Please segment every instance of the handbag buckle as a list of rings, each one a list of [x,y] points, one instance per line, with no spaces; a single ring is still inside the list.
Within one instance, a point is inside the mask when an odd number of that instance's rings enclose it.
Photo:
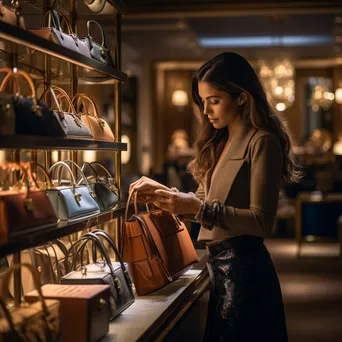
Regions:
[[[98,123],[101,128],[103,129],[105,125],[105,123],[102,119],[98,119]]]
[[[90,194],[92,198],[96,198],[97,196],[95,192],[91,191],[90,190]]]
[[[87,267],[83,266],[81,268],[81,272],[82,276],[86,276],[87,274]]]
[[[74,117],[74,122],[75,122],[77,126],[82,127],[82,125],[81,121],[78,117]]]
[[[103,308],[107,303],[105,299],[101,298],[99,300],[98,306],[99,308]]]
[[[63,111],[62,110],[58,110],[58,113],[61,120],[65,119],[65,116]]]
[[[32,198],[26,198],[24,202],[25,207],[27,211],[32,211],[33,209],[33,205]]]
[[[78,203],[79,202],[81,201],[81,197],[82,195],[78,193],[76,193],[75,192],[74,197]]]
[[[120,283],[118,279],[116,277],[114,280],[116,286],[119,293],[120,294],[122,294],[122,291]]]

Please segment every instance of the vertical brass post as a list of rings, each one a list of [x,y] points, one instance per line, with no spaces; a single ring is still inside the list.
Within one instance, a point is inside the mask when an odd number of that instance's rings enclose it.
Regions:
[[[19,305],[21,303],[22,289],[22,283],[21,270],[17,270],[19,271],[14,272],[13,276],[14,278],[14,293],[15,305]],[[13,254],[13,264],[20,264],[21,262],[21,256],[20,252],[18,253]]]

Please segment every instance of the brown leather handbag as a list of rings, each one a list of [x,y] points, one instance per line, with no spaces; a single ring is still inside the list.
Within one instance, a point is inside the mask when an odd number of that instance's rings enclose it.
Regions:
[[[21,16],[19,12],[20,8],[20,4],[18,0],[13,2],[13,7],[11,8],[4,6],[2,1],[0,0],[0,21],[4,22],[8,24],[15,25],[25,29],[25,25],[23,17]]]
[[[41,226],[41,229],[55,225],[58,223],[58,219],[45,191],[40,189],[31,188],[30,183],[26,177],[23,178],[26,179],[24,187],[16,184],[17,188],[11,188],[7,190],[0,191],[0,243],[4,243],[7,242],[9,237],[31,228]],[[8,176],[10,171],[15,170],[27,173],[27,171],[20,165],[16,163],[4,163],[0,165],[0,170],[7,172]]]
[[[138,295],[146,295],[161,288],[175,280],[195,263],[199,261],[192,242],[186,227],[177,217],[168,212],[159,209],[140,214],[138,213],[137,200],[137,193],[130,193],[126,208],[124,229],[123,236],[123,260],[128,263],[130,272]],[[128,208],[133,195],[134,199],[135,214],[128,220]]]
[[[107,122],[100,117],[95,102],[88,95],[81,93],[75,95],[72,99],[72,101],[77,111],[79,112],[79,102],[81,102],[83,106],[82,117],[94,137],[94,140],[102,141],[106,141],[113,142],[115,139],[112,131],[109,126]],[[92,113],[90,113],[86,104],[86,101],[90,102],[92,109]]]

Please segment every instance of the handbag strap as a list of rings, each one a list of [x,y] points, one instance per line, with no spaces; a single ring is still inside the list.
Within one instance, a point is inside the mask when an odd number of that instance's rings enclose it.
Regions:
[[[32,265],[25,263],[21,263],[23,264],[16,264],[12,265],[4,275],[2,279],[3,279],[0,289],[0,297],[4,300],[6,299],[7,293],[6,289],[8,288],[10,279],[12,274],[17,271],[21,270],[23,268],[27,268],[31,274],[33,278],[35,289],[37,290],[38,294],[38,298],[42,305],[43,311],[47,318],[50,314],[43,296],[41,288],[41,284],[39,276],[37,272]]]
[[[111,181],[110,183],[109,178],[113,179],[113,177],[109,170],[103,165],[101,163],[95,162],[84,162],[82,166],[82,170],[86,177],[87,172],[85,171],[90,168],[93,172],[96,177],[96,181],[98,182],[102,181],[99,175],[94,166],[98,166],[99,167],[103,170],[105,171],[105,183],[111,186]],[[81,184],[82,180],[79,180],[78,184]],[[117,187],[117,186],[115,183],[114,185]]]
[[[86,115],[90,115],[84,100],[88,100],[89,103],[90,101],[93,111],[93,116],[94,116],[99,120],[97,121],[101,121],[101,118],[97,109],[96,103],[95,103],[93,99],[86,94],[82,93],[79,93],[73,96],[75,97],[72,98],[72,102],[75,106],[76,109],[77,107],[75,101],[81,100],[83,104],[86,109]]]
[[[10,328],[12,333],[13,333],[17,336],[12,336],[18,339],[18,341],[26,341],[22,339],[23,337],[21,333],[16,329],[13,321],[12,316],[6,305],[4,300],[0,296],[0,307],[2,310]]]
[[[54,172],[57,168],[57,166],[59,171],[59,167],[63,167],[66,168],[71,178],[71,182],[74,189],[74,191],[77,186],[76,181],[73,173],[69,166],[64,162],[63,161],[59,161],[52,166],[51,167],[48,171],[49,174],[54,175]],[[60,179],[58,179],[58,185],[60,185]]]
[[[125,212],[125,222],[129,221],[128,220],[128,214],[130,203],[133,196],[134,209],[135,215],[138,215],[139,213],[137,201],[137,193],[136,191],[132,191],[129,195],[127,200]]]
[[[63,31],[61,27],[61,22],[60,24],[59,16],[61,16],[64,20],[66,24],[68,32],[68,34],[72,35],[73,33],[68,19],[62,12],[58,11],[55,9],[49,9],[45,14],[43,18],[43,22],[42,26],[44,27],[45,21],[46,23],[46,19],[50,14],[50,17],[52,20],[53,27],[55,28],[62,33],[63,33]],[[47,25],[47,27],[51,27],[51,23],[49,22]]]
[[[109,234],[104,231],[99,229],[96,229],[91,231],[91,233],[92,233],[99,236],[104,238],[107,241],[114,252],[116,256],[116,257],[120,263],[122,269],[123,269],[126,279],[129,282],[127,283],[131,283],[131,279],[123,262],[122,259],[121,255],[117,247],[112,239],[109,235]],[[93,259],[94,257],[94,251],[96,257],[96,251],[97,250],[93,249]]]
[[[6,67],[2,68],[0,68],[0,72],[2,73],[6,73],[8,75],[6,75],[1,83],[0,87],[0,91],[3,91],[4,87],[5,84],[6,86],[7,81],[7,77],[8,79],[13,72],[14,71],[10,68]]]
[[[103,30],[100,24],[97,22],[93,20],[89,20],[87,23],[88,37],[90,41],[90,42],[94,40],[92,37],[91,32],[91,24],[94,24],[100,29],[101,35],[102,40],[101,45],[104,49],[108,50],[107,46],[106,45],[105,39],[105,35]]]
[[[47,184],[47,188],[51,188],[54,187],[52,181],[45,168],[40,164],[36,162],[28,161],[30,162],[20,162],[20,165],[26,169],[27,170],[27,174],[33,182],[36,187],[39,188],[39,184],[38,183],[36,175],[35,177],[32,170],[32,166],[36,166],[38,168],[37,169],[41,170],[45,177],[46,182]]]

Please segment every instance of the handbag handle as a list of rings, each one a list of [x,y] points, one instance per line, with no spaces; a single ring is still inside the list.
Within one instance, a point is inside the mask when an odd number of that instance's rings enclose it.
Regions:
[[[98,166],[103,170],[105,171],[105,182],[110,185],[111,183],[109,180],[109,178],[113,179],[113,177],[109,170],[103,165],[101,163],[95,162],[84,162],[82,166],[82,170],[85,175],[86,175],[87,166],[88,167],[92,170],[96,177],[97,182],[98,181],[101,181],[100,177],[94,166]],[[81,184],[82,180],[81,180],[77,183],[80,184]],[[117,187],[117,186],[115,183],[114,185]],[[118,190],[117,188],[116,190]]]
[[[93,40],[91,33],[91,24],[94,24],[100,29],[102,41],[101,44],[101,46],[107,50],[108,50],[106,44],[105,39],[105,35],[103,30],[100,24],[97,22],[93,20],[89,20],[87,23],[88,37],[90,41]]]
[[[0,306],[2,310],[12,332],[13,332],[17,335],[19,342],[21,337],[19,333],[15,328],[12,318],[12,317],[3,299],[0,296]]]
[[[11,275],[16,271],[20,271],[23,267],[28,269],[31,274],[32,275],[35,287],[38,293],[38,298],[42,305],[43,311],[47,318],[50,314],[43,296],[41,288],[41,284],[40,279],[37,272],[32,265],[25,263],[21,263],[23,264],[15,264],[11,266],[5,274],[4,273],[3,280],[1,286],[0,296],[4,301],[7,297],[7,290],[9,286],[9,283]]]
[[[8,76],[9,77],[13,72],[13,69],[6,67],[3,68],[0,68],[0,72],[8,74],[4,77],[4,78],[2,82],[1,83],[0,87],[0,91],[3,91],[5,79],[6,81]]]
[[[60,21],[58,16],[61,16],[64,20],[66,24],[68,32],[68,34],[72,35],[73,33],[68,18],[61,12],[54,9],[49,9],[45,14],[43,18],[43,22],[42,25],[44,28],[44,24],[48,15],[50,15],[50,17],[55,28],[62,33],[63,33],[63,30],[62,30]],[[51,27],[51,23],[48,23],[47,27]]]
[[[118,279],[115,274],[111,261],[105,248],[101,240],[94,234],[90,232],[85,234],[80,238],[69,248],[68,252],[67,257],[66,257],[68,261],[69,254],[71,247],[75,247],[76,244],[82,243],[79,247],[74,255],[73,261],[71,266],[71,270],[74,270],[76,265],[76,260],[78,255],[83,254],[83,252],[85,245],[91,241],[96,244],[104,258],[106,263],[110,270],[110,272],[112,276],[116,287],[117,287],[118,293],[121,293],[121,288],[120,283]],[[83,258],[81,255],[81,259],[83,262]]]
[[[32,80],[30,76],[25,72],[21,70],[16,70],[6,76],[2,83],[0,91],[4,89],[11,78],[14,78],[14,80],[18,80],[15,77],[20,76],[26,80],[30,88],[31,92],[32,101],[33,101],[32,109],[38,116],[42,116],[41,108],[38,104],[36,96],[36,91]]]
[[[74,165],[78,170],[80,172],[81,178],[83,178],[84,181],[86,186],[92,197],[96,197],[95,193],[91,190],[89,183],[81,168],[76,163],[71,160],[66,160],[62,161],[66,164],[68,163]],[[58,170],[58,181],[60,184],[61,174],[61,167],[59,167]],[[76,185],[78,185],[77,182]]]
[[[123,270],[128,283],[131,284],[132,282],[124,263],[123,263],[121,255],[117,247],[112,239],[109,235],[109,234],[104,231],[99,229],[94,229],[96,230],[92,230],[91,233],[98,235],[102,237],[107,241],[114,252],[116,256],[120,263],[121,267]],[[96,248],[93,248],[93,261],[94,259],[94,255],[96,259]]]
[[[72,100],[73,105],[77,99],[77,101],[80,99],[85,107],[86,109],[86,115],[90,115],[88,111],[87,107],[84,101],[84,99],[91,103],[93,111],[93,116],[95,116],[98,120],[100,122],[102,121],[98,111],[97,108],[96,104],[93,99],[86,94],[82,93],[79,93],[73,96]],[[76,108],[77,108],[76,104],[75,107]]]
[[[129,221],[128,220],[128,216],[129,206],[132,199],[133,198],[134,209],[135,215],[138,215],[139,213],[137,201],[137,193],[136,191],[132,191],[129,195],[127,201],[125,212],[125,222]]]
[[[36,162],[21,162],[20,165],[27,169],[27,174],[33,182],[38,189],[39,187],[39,185],[37,181],[37,177],[35,177],[32,171],[32,166],[36,166],[38,169],[42,171],[45,177],[47,185],[46,188],[50,188],[54,187],[52,181],[45,168],[40,164]]]
[[[70,176],[72,185],[74,189],[74,191],[77,186],[76,181],[73,173],[69,166],[64,162],[63,161],[59,161],[52,166],[51,167],[48,171],[49,174],[54,175],[54,172],[58,165],[58,171],[60,167],[62,167],[66,168]],[[58,179],[58,185],[60,185],[60,179]]]
[[[52,96],[60,114],[64,117],[64,112],[60,106],[58,99],[64,98],[67,100],[69,107],[69,111],[71,108],[72,113],[78,117],[78,116],[74,107],[69,96],[68,95],[62,88],[55,86],[48,86],[48,87],[42,94],[40,98],[40,100],[47,95],[47,94],[51,92]],[[60,93],[60,96],[58,96],[57,97],[56,92]]]

